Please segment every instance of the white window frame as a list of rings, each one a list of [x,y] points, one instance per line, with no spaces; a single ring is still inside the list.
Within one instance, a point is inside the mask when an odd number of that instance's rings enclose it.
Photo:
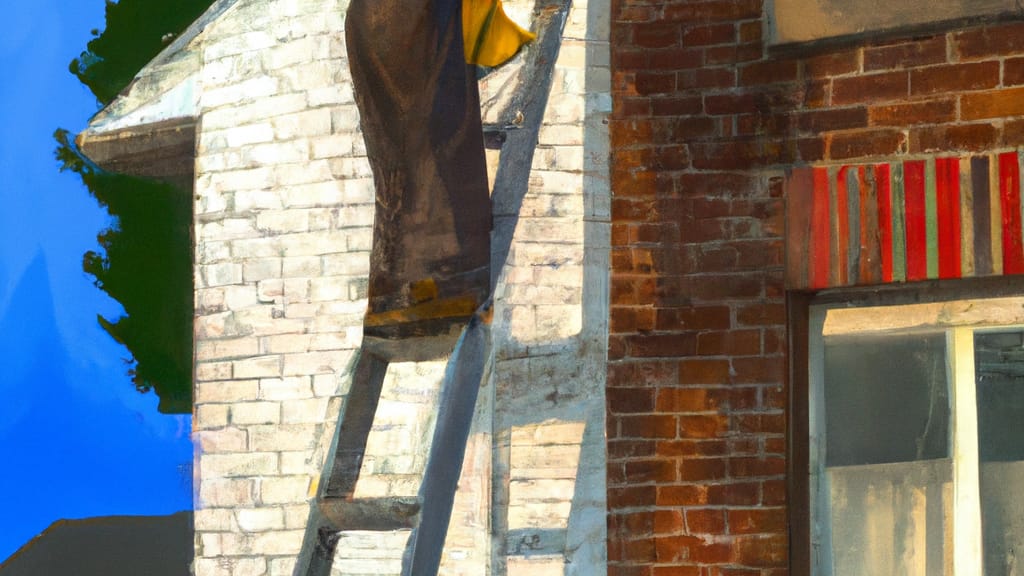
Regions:
[[[823,388],[826,319],[834,325],[826,329],[832,334],[855,334],[888,333],[915,329],[944,330],[946,335],[947,380],[950,384],[951,401],[951,439],[950,454],[953,466],[953,566],[955,576],[975,576],[983,574],[983,560],[974,341],[975,333],[1024,328],[1024,297],[1005,298],[966,299],[947,302],[886,306],[812,305],[809,310],[808,357],[808,449],[810,510],[811,572],[814,576],[832,576],[834,554],[831,535],[830,489],[824,463],[825,406]]]

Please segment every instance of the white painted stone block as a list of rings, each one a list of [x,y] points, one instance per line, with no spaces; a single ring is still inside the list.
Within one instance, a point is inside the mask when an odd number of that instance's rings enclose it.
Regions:
[[[249,532],[258,532],[281,529],[284,527],[284,516],[282,508],[244,508],[236,510],[237,524],[242,531]]]
[[[256,287],[250,284],[241,286],[227,286],[223,288],[224,298],[224,304],[228,309],[235,310],[242,309],[258,305],[258,300]],[[243,264],[243,279],[246,281],[250,280],[246,276],[248,268],[256,265],[256,263],[266,261],[250,261]]]
[[[289,208],[295,208],[321,206],[332,206],[340,203],[343,197],[342,188],[342,183],[330,179],[330,181],[302,184],[289,187],[282,192],[282,196],[285,206]]]
[[[278,530],[280,531],[258,533],[251,536],[251,549],[253,553],[263,556],[294,555],[298,553],[305,532],[301,530]]]
[[[257,357],[234,361],[233,367],[233,373],[236,378],[260,378],[281,376],[281,357],[276,355]]]
[[[280,250],[280,255],[288,257],[318,255],[329,254],[345,250],[350,235],[340,231],[316,231],[316,232],[289,234],[278,239]]]
[[[249,439],[249,449],[258,452],[274,452],[311,450],[315,444],[317,430],[315,426],[306,424],[273,424],[275,425],[252,426],[247,427]]]
[[[303,302],[309,300],[309,280],[302,278],[286,278],[283,283],[284,295],[287,302]]]
[[[269,76],[255,76],[235,84],[203,91],[200,100],[203,108],[214,108],[222,106],[230,106],[258,101],[259,99],[285,93],[286,92],[280,84],[277,78]],[[228,146],[235,147],[257,141],[249,139],[232,139],[230,132],[235,129],[229,129]]]
[[[277,473],[277,455],[272,453],[247,453],[245,454],[201,454],[200,459],[201,471],[205,478],[217,478],[248,477]]]
[[[274,558],[269,561],[269,571],[268,576],[293,576],[296,563],[296,558]]]
[[[260,398],[266,400],[275,400],[279,401],[312,398],[311,380],[309,376],[295,376],[297,377],[265,379],[260,380]]]
[[[262,259],[247,260],[243,262],[243,281],[249,283],[254,283],[258,281],[270,278],[281,278],[281,258],[264,258]],[[255,287],[253,286],[252,291],[253,306],[256,302]]]
[[[249,540],[243,533],[222,533],[214,534],[212,538],[206,539],[207,535],[203,535],[204,539],[204,548],[215,550],[214,555],[221,556],[236,556],[249,555],[253,552],[249,544]],[[234,563],[238,561],[238,558],[233,558]]]
[[[307,452],[282,452],[280,455],[280,473],[287,476],[294,475],[307,475],[311,477],[321,474],[319,469],[313,469],[317,466],[311,460],[311,453]]]
[[[284,355],[284,375],[307,375],[336,373],[348,367],[353,355],[353,351],[326,351]]]
[[[244,402],[231,405],[231,423],[238,425],[265,424],[274,424],[280,422],[280,404],[276,402]]]
[[[372,177],[372,171],[368,162],[364,157],[341,157],[331,159],[331,168],[333,176],[338,180],[347,181],[347,180],[368,178]],[[347,202],[356,201],[366,201],[365,196],[361,195],[356,199],[346,197],[343,199]],[[365,193],[361,188],[360,192]]]
[[[286,42],[276,44],[262,53],[267,70],[272,71],[294,65],[308,62],[312,60],[322,60],[330,58],[330,48],[328,40],[325,36],[307,36],[299,38],[291,39]]]
[[[584,133],[583,128],[575,124],[562,124],[546,123],[541,126],[538,138],[539,145],[551,145],[582,146],[584,142]],[[562,192],[572,193],[579,188],[564,187]],[[531,181],[540,172],[543,170],[533,170],[531,173]]]
[[[328,398],[312,398],[314,399],[297,400],[293,400],[283,403],[282,408],[282,423],[287,424],[295,424],[304,423],[317,424],[322,422],[326,419],[329,402]]]
[[[203,57],[207,62],[249,51],[260,50],[273,46],[276,42],[274,38],[266,32],[257,30],[235,34],[217,42],[204,45]]]
[[[353,228],[347,228],[345,233],[347,252],[369,252],[372,248],[372,228],[363,226]]]
[[[280,79],[282,91],[295,92],[302,92],[331,85],[334,81],[337,71],[337,67],[332,61],[314,61],[310,62],[304,62],[288,66],[275,71],[275,77]]]
[[[291,93],[261,98],[253,102],[246,104],[209,110],[203,113],[203,130],[218,130],[251,123],[272,118],[279,115],[293,113],[304,109],[308,106],[306,96],[301,93]]]
[[[250,380],[204,381],[200,379],[196,387],[196,403],[219,402],[243,402],[258,399],[258,380]],[[230,366],[230,363],[220,363],[219,366]],[[200,368],[208,365],[199,364]],[[213,376],[224,376],[219,373]]]
[[[231,565],[220,558],[214,557],[202,557],[203,553],[210,554],[204,550],[200,550],[195,559],[193,565],[195,576],[232,576]]]
[[[247,358],[255,355],[258,351],[258,340],[250,337],[222,339],[214,340],[210,339],[202,340],[196,343],[196,358],[201,361],[210,360],[220,360],[234,358]]]
[[[329,161],[322,159],[312,159],[293,164],[277,164],[272,167],[276,186],[281,187],[289,187],[294,185],[328,181],[332,179]],[[312,149],[315,149],[315,144],[318,138],[310,139]]]
[[[310,477],[302,475],[295,476],[273,477],[261,478],[259,485],[259,497],[261,502],[265,504],[287,504],[306,501],[309,497]]]
[[[342,253],[325,255],[323,259],[324,265],[323,275],[327,276],[356,276],[360,277],[369,276],[370,272],[370,252],[346,252]]]
[[[234,258],[241,260],[251,258],[263,258],[278,257],[284,255],[280,237],[270,237],[234,240],[231,244],[231,248]]]
[[[194,526],[195,530],[200,532],[207,531],[230,531],[235,528],[234,517],[231,510],[220,508],[199,508],[194,511]]]
[[[249,190],[239,189],[232,194],[233,200],[233,206],[235,214],[248,214],[256,211],[258,217],[262,210],[278,210],[283,208],[283,201],[279,192],[271,190]],[[259,227],[257,223],[256,228],[259,233]],[[260,184],[261,187],[269,184]]]
[[[340,394],[340,379],[338,375],[332,374],[322,374],[313,376],[313,382],[314,394],[317,398]]]
[[[305,529],[310,511],[310,506],[305,504],[300,504],[296,505],[290,505],[282,507],[284,514],[284,527],[288,529]]]
[[[576,172],[581,172],[584,167],[584,156],[582,148],[577,146],[551,146],[547,147],[539,147],[536,151],[533,160],[533,167],[543,169]]]
[[[231,258],[230,251],[230,243],[227,241],[220,241],[212,240],[201,245],[199,260],[199,264],[209,264],[225,262]]]
[[[240,558],[236,560],[232,569],[232,576],[265,576],[267,572],[267,560],[261,556],[247,558]]]
[[[238,428],[227,427],[214,430],[202,430],[197,433],[200,449],[205,453],[229,453],[244,452],[248,450],[247,431]],[[224,409],[224,425],[227,426],[227,405],[209,405],[213,407]]]
[[[338,276],[328,277],[312,278],[310,281],[310,298],[312,302],[333,301],[347,299],[348,284],[346,277]]]
[[[213,222],[205,223],[200,225],[198,232],[201,237],[212,240],[232,240],[242,238],[250,238],[258,236],[253,219],[247,218],[226,218]]]
[[[284,303],[284,315],[286,318],[300,320],[312,320],[318,313],[319,305],[315,303],[297,302],[299,303]]]
[[[507,573],[508,576],[563,576],[565,571],[566,563],[564,558],[560,556],[537,557],[523,558],[512,557],[508,558]]]
[[[222,427],[228,425],[228,406],[223,404],[204,404],[195,407],[195,419],[194,428],[203,431],[207,429]],[[199,439],[204,440],[206,436],[201,435]],[[204,451],[210,451],[205,448]],[[244,439],[242,444],[244,447]]]
[[[282,277],[287,278],[309,278],[318,276],[322,274],[321,257],[317,256],[300,256],[298,257],[282,258]]]
[[[258,144],[254,144],[242,150],[243,163],[248,166],[272,166],[279,163],[300,163],[309,159],[309,146],[306,140],[289,140],[287,141],[277,141]]]
[[[309,352],[311,336],[307,334],[285,334],[283,335],[277,335],[267,336],[260,338],[260,350],[262,354],[280,354],[300,352]]]
[[[208,265],[200,265],[201,277],[204,287],[211,287],[228,285],[233,284],[241,284],[242,280],[242,268],[240,264],[228,262]]]
[[[351,89],[347,90],[340,86],[334,87],[314,88],[307,91],[307,95],[310,106],[319,106],[345,104],[353,102]]]
[[[197,546],[202,554],[208,554],[212,556],[220,556],[224,554],[223,547],[221,541],[222,533],[207,533],[196,535]]]
[[[195,208],[195,214],[199,216],[215,214],[219,214],[228,210],[230,194],[206,189],[196,185],[195,190],[199,198]]]
[[[224,128],[223,133],[227,147],[236,148],[261,143],[271,142],[274,137],[274,133],[272,125],[267,122]]]

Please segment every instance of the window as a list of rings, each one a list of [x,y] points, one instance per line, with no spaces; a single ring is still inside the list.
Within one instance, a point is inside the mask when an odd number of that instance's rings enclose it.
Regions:
[[[1024,298],[1013,297],[887,306],[812,306],[809,313],[807,405],[808,470],[810,566],[814,575],[966,575],[1007,576],[1024,573],[1024,403]]]

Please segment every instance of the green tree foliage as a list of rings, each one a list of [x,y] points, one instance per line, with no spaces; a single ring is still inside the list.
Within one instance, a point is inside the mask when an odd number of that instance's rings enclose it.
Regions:
[[[212,4],[212,0],[121,0],[116,2],[106,1],[106,29],[89,42],[85,51],[70,63],[69,70],[91,90],[101,104],[108,104],[128,85],[139,70],[163,49],[167,41],[183,31]]]
[[[59,144],[57,154],[61,169],[76,172],[90,192],[112,217],[112,225],[97,236],[101,251],[88,251],[83,258],[83,270],[95,278],[94,284],[120,302],[126,314],[114,320],[98,316],[99,323],[114,339],[126,346],[131,354],[128,372],[140,393],[155,390],[160,399],[158,410],[165,413],[187,413],[191,411],[192,327],[191,206],[191,195],[170,185],[101,171],[76,150],[67,130],[58,130],[55,135]]]
[[[54,134],[58,144],[55,154],[61,170],[77,173],[92,195],[111,215],[111,226],[98,234],[99,251],[88,251],[83,258],[83,270],[95,278],[95,285],[120,302],[126,314],[115,320],[98,316],[99,324],[131,353],[128,372],[140,393],[154,390],[160,399],[158,410],[164,413],[187,413],[191,411],[193,290],[191,256],[191,197],[189,191],[176,189],[170,185],[104,172],[80,154],[67,130],[60,129]],[[136,73],[164,47],[169,39],[180,33],[210,5],[213,0],[123,0],[106,3],[106,29],[87,44],[87,50],[70,63],[70,71],[91,90],[101,105],[108,104],[128,85]]]

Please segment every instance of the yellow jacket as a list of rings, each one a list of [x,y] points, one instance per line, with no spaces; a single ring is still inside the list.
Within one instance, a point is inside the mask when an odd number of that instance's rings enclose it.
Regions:
[[[463,35],[466,63],[492,67],[498,66],[513,57],[522,45],[534,39],[535,35],[519,26],[506,15],[499,0],[463,0],[462,12]]]

